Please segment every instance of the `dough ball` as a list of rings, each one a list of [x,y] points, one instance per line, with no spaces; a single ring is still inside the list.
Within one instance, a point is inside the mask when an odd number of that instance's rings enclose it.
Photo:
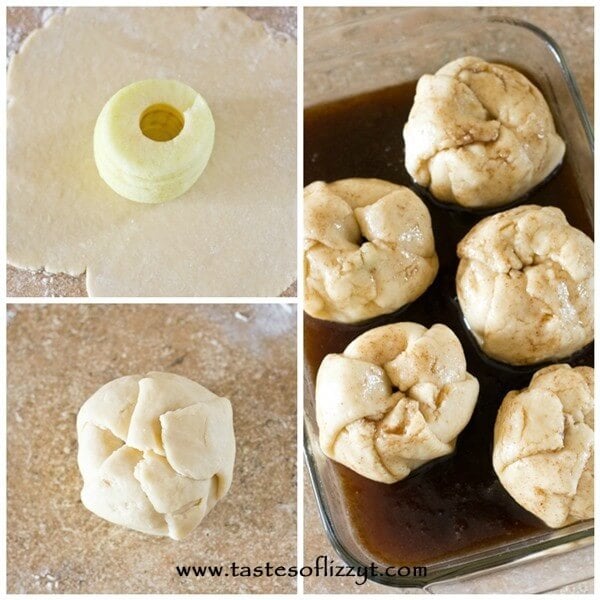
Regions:
[[[419,80],[413,105],[404,131],[406,168],[415,181],[428,189],[440,201],[473,208],[500,206],[521,197],[551,174],[561,162],[565,151],[565,144],[556,131],[550,110],[542,94],[524,75],[505,65],[490,63],[476,57],[463,57],[447,64],[433,75],[424,75]]]
[[[326,456],[375,481],[393,483],[405,478],[414,469],[431,460],[451,453],[454,449],[457,436],[469,422],[476,403],[479,387],[478,381],[466,371],[466,361],[461,344],[453,332],[445,325],[437,324],[428,329],[418,323],[403,322],[372,329],[355,339],[342,354],[330,354],[325,357],[318,372],[316,386],[316,413],[321,447]]]
[[[103,386],[84,403],[77,416],[78,463],[84,482],[81,497],[84,506],[97,515],[109,521],[141,532],[180,540],[190,533],[225,494],[231,485],[235,454],[235,443],[231,405],[228,399],[218,397],[202,386],[182,376],[166,373],[152,372],[145,376],[136,375],[119,378]]]
[[[560,208],[525,205],[502,212],[480,221],[458,245],[459,264],[456,281],[458,299],[467,323],[483,351],[492,358],[515,365],[522,365],[565,358],[593,340],[593,242],[584,233],[569,225]]]
[[[519,504],[542,520],[550,527],[556,528],[594,517],[593,503],[594,405],[593,387],[594,371],[591,367],[572,367],[564,363],[541,369],[534,375],[528,388],[508,393],[504,399],[497,416],[494,433],[493,465],[502,485]]]
[[[316,181],[304,189],[304,219],[305,311],[313,317],[340,322],[356,322],[392,312],[418,298],[434,280],[438,267],[430,216],[426,205],[408,188],[382,180],[353,178],[328,183]]]

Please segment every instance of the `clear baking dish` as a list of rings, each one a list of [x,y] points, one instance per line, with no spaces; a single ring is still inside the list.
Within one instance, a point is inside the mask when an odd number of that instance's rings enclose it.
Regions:
[[[305,31],[304,96],[307,107],[418,79],[423,73],[431,73],[450,60],[465,55],[475,55],[489,60],[506,63],[533,75],[551,107],[559,133],[566,142],[570,161],[591,222],[593,218],[594,163],[593,158],[593,132],[576,83],[558,46],[546,33],[529,23],[503,18],[474,19],[466,21],[449,20],[430,22],[430,9],[402,11],[384,10],[355,20]],[[566,552],[581,552],[580,548],[593,543],[593,521],[588,521],[479,551],[429,564],[426,577],[398,577],[378,576],[376,582],[398,587],[418,587],[433,591],[476,591],[480,592],[517,591],[544,591],[593,577],[593,565],[586,551],[584,561],[572,561],[578,568],[561,573],[560,562]],[[319,448],[314,406],[313,379],[307,371],[305,379],[305,459],[323,523],[333,547],[348,565],[359,566],[370,565],[373,560],[354,534],[343,505],[343,494],[334,469]],[[545,558],[544,581],[529,586],[515,583],[528,578],[532,560]]]

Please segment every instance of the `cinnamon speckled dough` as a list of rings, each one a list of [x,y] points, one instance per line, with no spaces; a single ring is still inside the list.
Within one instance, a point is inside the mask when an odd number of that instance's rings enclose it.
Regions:
[[[148,534],[181,539],[189,534],[228,491],[232,481],[235,453],[235,444],[231,405],[228,399],[219,397],[197,383],[179,375],[152,371],[145,376],[133,375],[113,380],[102,387],[84,403],[77,416],[78,463],[84,482],[81,497],[84,506],[97,515],[111,522]]]
[[[313,317],[340,322],[356,322],[392,312],[418,298],[432,283],[437,273],[438,263],[429,211],[421,199],[408,188],[379,179],[351,178],[327,183],[320,181],[313,182],[304,189],[304,255],[305,277],[305,311]]]
[[[490,207],[505,204],[523,195],[546,178],[561,163],[565,150],[565,144],[556,131],[551,112],[541,92],[522,74],[506,65],[491,63],[475,57],[462,57],[445,65],[434,74],[422,76],[419,80],[413,106],[404,130],[406,169],[417,183],[428,188],[441,201],[468,207]]]
[[[518,503],[544,521],[548,526],[558,528],[577,521],[594,518],[593,490],[594,486],[594,369],[587,367],[571,367],[565,363],[542,369],[535,373],[528,388],[510,392],[504,399],[497,416],[494,432],[493,465],[501,483]]]
[[[479,222],[459,243],[457,252],[460,259],[456,278],[457,296],[466,321],[483,351],[493,358],[510,364],[521,365],[564,358],[579,350],[594,339],[593,302],[594,284],[592,240],[579,230],[570,225],[559,208],[524,205],[494,215]]]
[[[280,294],[294,280],[296,267],[296,52],[295,42],[275,36],[236,9],[158,8],[75,8],[55,17],[31,35],[11,62],[8,77],[8,261],[14,266],[76,275],[87,271],[87,292],[92,296],[259,296]],[[132,82],[150,78],[177,79],[200,91],[212,109],[217,133],[212,157],[200,180],[185,194],[172,202],[147,207],[124,199],[109,189],[99,176],[93,158],[93,128],[103,105],[116,91]]]
[[[328,354],[322,362],[317,375],[315,396],[320,445],[325,455],[367,478],[389,484],[404,479],[413,470],[429,461],[451,453],[455,447],[457,437],[469,422],[477,400],[479,388],[478,380],[468,372],[464,352],[456,335],[444,324],[435,324],[429,329],[417,323],[404,322],[382,326],[363,333],[348,345],[342,354]]]

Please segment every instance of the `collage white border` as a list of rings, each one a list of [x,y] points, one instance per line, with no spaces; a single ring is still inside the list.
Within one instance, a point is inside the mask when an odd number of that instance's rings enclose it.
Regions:
[[[303,503],[304,491],[303,422],[303,336],[301,303],[297,299],[303,297],[302,262],[302,230],[301,207],[303,172],[302,110],[303,106],[303,7],[310,7],[419,7],[466,7],[489,6],[505,7],[516,6],[550,7],[573,6],[571,1],[537,3],[509,1],[489,2],[420,2],[406,1],[402,2],[334,1],[329,0],[298,2],[248,1],[227,2],[211,0],[204,2],[146,0],[142,2],[109,2],[109,6],[241,6],[245,7],[262,6],[292,6],[297,8],[297,91],[298,95],[297,176],[298,209],[297,234],[298,259],[297,264],[297,298],[274,297],[262,298],[213,297],[209,298],[122,298],[118,297],[96,298],[39,298],[21,297],[7,298],[6,287],[6,210],[0,225],[0,238],[3,251],[0,290],[3,304],[0,358],[1,380],[5,391],[2,408],[0,474],[4,483],[4,493],[0,494],[0,533],[4,542],[0,547],[0,591],[6,596],[7,560],[6,534],[7,530],[6,497],[6,455],[7,451],[6,430],[7,408],[6,347],[7,305],[24,303],[35,304],[71,304],[75,303],[104,304],[204,304],[237,303],[259,304],[276,303],[297,305],[297,379],[298,385],[297,406],[297,563],[300,568],[304,561]],[[2,110],[0,118],[0,130],[4,132],[4,142],[0,150],[1,170],[0,180],[2,187],[3,206],[6,207],[6,111]],[[40,2],[6,2],[2,4],[5,12],[1,27],[6,41],[6,6],[39,6],[45,4]],[[594,29],[594,80],[597,80],[600,44],[596,23]],[[96,2],[66,0],[56,3],[62,6],[97,6],[102,3]],[[150,594],[113,594],[120,597],[136,600],[155,597]],[[600,0],[576,2],[577,7],[600,7]],[[105,597],[104,594],[66,594],[66,596],[80,598]],[[597,94],[594,99],[594,130],[599,112],[600,103]],[[2,74],[2,93],[6,102],[6,68]],[[296,595],[303,595],[303,579],[298,577]],[[598,576],[599,549],[595,548],[595,575]],[[253,597],[290,597],[294,595],[274,595],[252,594]],[[185,594],[192,597],[216,597],[216,594]],[[239,598],[239,594],[225,594],[218,597]],[[310,594],[306,597],[323,598],[326,594]],[[596,177],[595,195],[600,191],[600,185]],[[596,302],[595,311],[597,323],[600,311]],[[600,483],[596,482],[595,493],[599,497]],[[368,597],[377,598],[381,594],[364,594]],[[505,595],[494,594],[489,597],[505,598]],[[511,597],[524,597],[524,594],[510,594]],[[390,589],[382,589],[382,594],[390,593]],[[597,213],[595,219],[595,227],[600,219]],[[596,173],[600,164],[595,159]],[[596,248],[596,261],[600,255]]]

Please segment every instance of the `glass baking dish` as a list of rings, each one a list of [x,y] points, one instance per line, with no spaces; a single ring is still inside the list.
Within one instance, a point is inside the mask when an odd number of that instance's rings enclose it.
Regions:
[[[570,161],[591,222],[593,217],[594,162],[593,157],[593,132],[577,86],[562,54],[555,42],[540,29],[526,22],[503,18],[452,20],[452,10],[446,11],[449,20],[430,22],[431,9],[397,10],[380,11],[356,20],[305,31],[304,94],[306,107],[418,79],[423,73],[432,73],[445,63],[460,56],[473,55],[492,61],[503,62],[532,75],[548,101],[556,122],[557,130],[566,142]],[[398,587],[418,587],[433,591],[502,591],[502,578],[511,583],[520,568],[520,577],[526,577],[532,561],[544,557],[550,567],[558,557],[593,543],[593,521],[587,521],[471,553],[467,555],[429,564],[426,577],[398,577],[378,576],[376,582]],[[334,469],[319,447],[315,415],[312,376],[305,374],[305,423],[304,434],[305,458],[321,517],[331,543],[342,559],[350,566],[370,565],[373,560],[355,537],[343,506],[343,495]],[[593,565],[586,551],[584,561],[574,561],[578,568],[565,573],[557,567],[545,570],[544,583],[532,589],[519,584],[518,591],[545,591],[593,576]]]

